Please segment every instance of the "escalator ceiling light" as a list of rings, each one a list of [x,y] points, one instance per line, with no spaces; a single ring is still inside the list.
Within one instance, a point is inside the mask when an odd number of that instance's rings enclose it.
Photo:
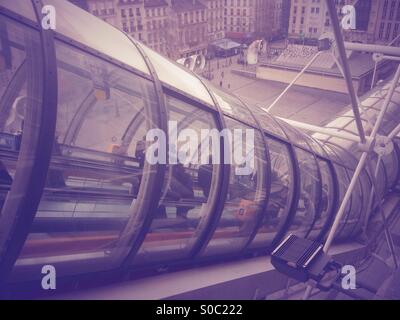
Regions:
[[[95,96],[98,101],[105,101],[110,99],[110,91],[106,89],[95,89]]]

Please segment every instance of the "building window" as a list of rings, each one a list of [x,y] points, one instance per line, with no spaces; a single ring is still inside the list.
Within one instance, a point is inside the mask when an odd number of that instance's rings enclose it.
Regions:
[[[386,19],[388,4],[388,0],[385,0],[382,13],[382,19]]]
[[[384,24],[383,21],[380,25],[379,33],[378,38],[381,40],[383,37],[384,28]]]
[[[399,23],[396,23],[394,29],[393,34],[393,38],[396,38],[398,34],[399,27]]]
[[[395,10],[396,2],[395,0],[392,0],[391,5],[390,11],[389,14],[389,20],[392,20],[394,15]]]
[[[388,23],[387,26],[385,39],[388,40],[389,40],[391,32],[392,26],[392,24],[390,23]]]

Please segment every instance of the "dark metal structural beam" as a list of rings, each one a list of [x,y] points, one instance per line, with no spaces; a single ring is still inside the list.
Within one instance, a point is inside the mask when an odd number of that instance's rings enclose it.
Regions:
[[[217,169],[218,171],[216,174],[218,178],[217,185],[218,192],[213,197],[210,201],[211,203],[211,210],[212,214],[208,214],[209,218],[206,224],[207,226],[201,230],[199,236],[190,253],[190,257],[193,258],[197,256],[207,245],[212,237],[212,236],[217,228],[224,209],[229,190],[230,172],[231,168],[230,164],[225,164],[224,153],[226,141],[220,137],[220,152],[222,165]],[[215,117],[219,131],[227,128],[224,115],[221,107],[214,93],[205,83],[203,79],[194,73],[193,74],[203,85],[209,94],[217,110],[217,115]]]
[[[39,204],[45,184],[51,156],[54,140],[57,115],[57,99],[58,85],[53,30],[38,29],[38,37],[40,31],[40,43],[36,43],[32,38],[31,48],[26,46],[27,60],[31,59],[31,66],[27,69],[28,79],[32,79],[27,85],[31,104],[25,115],[24,131],[14,179],[12,186],[0,216],[0,265],[0,285],[6,280],[27,238]],[[42,4],[40,0],[33,0],[27,4],[33,5],[38,22],[41,18]]]
[[[144,240],[153,220],[154,212],[156,212],[162,192],[162,188],[166,170],[166,165],[162,164],[152,165],[145,160],[142,180],[137,198],[139,199],[130,209],[129,214],[130,218],[121,236],[120,245],[124,248],[129,248],[126,257],[123,249],[120,258],[122,261],[122,268],[128,268],[130,264]],[[156,127],[160,129],[164,132],[168,132],[168,114],[164,95],[161,82],[152,63],[141,46],[133,39],[130,36],[126,35],[139,52],[143,58],[152,78],[157,102],[156,110],[152,110],[151,104],[143,110],[152,121],[152,127]],[[166,152],[168,153],[168,143]]]
[[[358,101],[354,88],[350,69],[349,64],[347,58],[346,51],[343,38],[341,31],[340,25],[334,0],[326,0],[327,5],[332,25],[339,54],[343,69],[345,79],[347,87],[350,97],[353,111],[361,143],[364,144],[366,143],[366,138],[361,119],[359,108]]]

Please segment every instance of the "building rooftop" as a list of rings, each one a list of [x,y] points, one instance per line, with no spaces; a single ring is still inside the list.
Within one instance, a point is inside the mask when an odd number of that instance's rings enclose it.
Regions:
[[[297,45],[289,45],[275,61],[261,61],[262,64],[272,67],[282,67],[286,69],[301,70],[318,51],[317,47]],[[358,78],[362,76],[373,69],[375,64],[371,54],[367,54],[359,52],[353,52],[349,51],[348,54],[350,68],[353,77]],[[340,71],[336,64],[334,59],[330,52],[326,51],[321,53],[319,57],[315,61],[312,66],[308,68],[307,72],[321,73],[342,76]]]
[[[143,2],[143,0],[119,0],[118,3],[120,5],[138,4],[142,4]]]
[[[222,49],[227,50],[235,48],[241,47],[241,44],[240,44],[229,39],[225,39],[227,38],[223,39],[217,40],[211,43],[211,45],[213,45]]]
[[[160,7],[168,6],[168,4],[166,0],[145,0],[144,3],[144,7],[148,8],[149,7]]]
[[[172,4],[172,8],[177,12],[191,11],[198,10],[204,10],[208,8],[202,3],[198,0],[171,0]]]

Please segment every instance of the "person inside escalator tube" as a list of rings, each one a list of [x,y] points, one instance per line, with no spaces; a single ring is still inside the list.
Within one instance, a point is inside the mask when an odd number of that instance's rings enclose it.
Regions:
[[[172,166],[172,178],[168,192],[167,196],[172,197],[181,202],[188,200],[194,199],[194,195],[193,180],[189,173],[185,169],[182,163],[178,160],[177,164]],[[176,215],[177,213],[177,217],[186,218],[189,211],[195,207],[192,206],[182,205],[178,205]],[[177,159],[182,159],[184,158],[181,154]]]
[[[183,164],[179,160],[178,163],[170,166],[171,173],[166,188],[168,188],[166,195],[169,200],[177,203],[176,208],[176,214],[177,218],[182,218],[187,219],[188,212],[195,207],[189,203],[184,203],[194,199],[194,193],[193,180],[190,174],[186,170]],[[167,218],[166,210],[164,205],[159,205],[156,216],[159,218]],[[183,159],[182,154],[177,159]]]

